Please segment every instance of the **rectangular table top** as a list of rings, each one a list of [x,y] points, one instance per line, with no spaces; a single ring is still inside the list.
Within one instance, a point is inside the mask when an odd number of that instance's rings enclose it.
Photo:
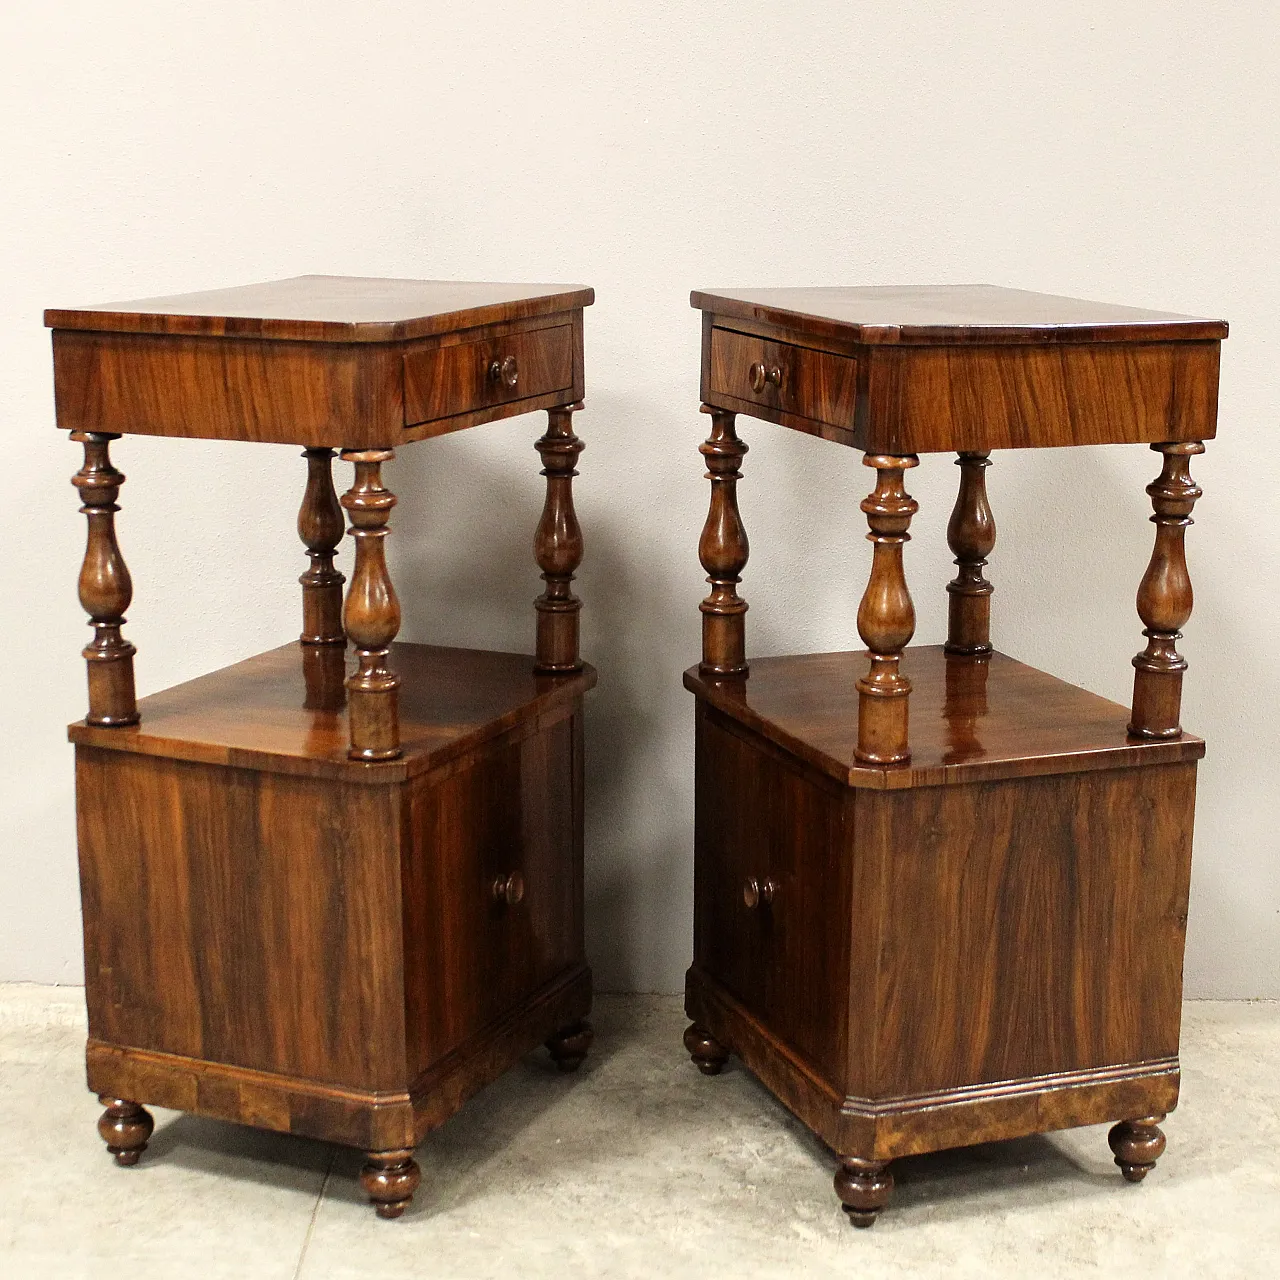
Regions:
[[[767,288],[693,291],[690,304],[698,310],[869,344],[1033,343],[1064,342],[1128,342],[1220,340],[1227,336],[1226,322],[982,284],[956,285]]]
[[[319,342],[394,342],[572,310],[592,304],[594,289],[579,285],[462,282],[307,275],[281,280],[179,295],[45,311],[44,322],[48,328],[115,332],[199,336],[235,336]]]

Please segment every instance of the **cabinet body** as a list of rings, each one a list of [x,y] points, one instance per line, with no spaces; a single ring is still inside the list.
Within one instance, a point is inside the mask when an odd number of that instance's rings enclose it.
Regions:
[[[1089,759],[1071,742],[1056,756],[1010,759],[995,758],[1003,716],[1025,705],[1028,689],[1055,686],[1076,704],[1077,722],[1125,710],[996,655],[983,693],[986,715],[968,717],[972,744],[986,736],[988,750],[970,755],[974,780],[966,780],[962,751],[934,784],[875,786],[893,771],[848,768],[844,782],[832,777],[840,750],[823,732],[842,718],[835,689],[807,729],[807,751],[787,748],[799,726],[780,709],[779,688],[789,686],[795,705],[823,706],[821,666],[806,658],[760,660],[738,701],[689,673],[697,698],[695,893],[695,954],[687,985],[687,1013],[744,1063],[840,1155],[881,1162],[908,1154],[1171,1110],[1178,1091],[1178,1042],[1198,741],[1149,751],[1136,745]],[[912,650],[921,718],[950,719],[946,707],[929,708],[930,667],[951,663],[960,680],[972,677],[973,662]],[[746,888],[752,881],[772,887],[767,904]]]
[[[218,692],[239,712],[256,695],[259,721],[325,724],[334,713],[298,706],[269,712],[261,692],[266,667],[302,686],[298,645],[143,701],[145,732],[74,728],[89,1020],[89,1082],[94,1091],[376,1150],[413,1146],[474,1092],[590,1007],[590,978],[583,956],[581,687],[510,709],[480,742],[435,765],[421,756],[386,767],[334,762],[334,776],[315,776],[317,760],[261,751],[252,766],[184,756],[237,755],[232,743],[176,739],[178,707],[213,709]],[[397,645],[397,656],[411,675],[442,677],[441,650]],[[471,653],[469,659],[504,670],[524,658]],[[521,889],[516,902],[494,891],[515,876]],[[425,719],[409,693],[409,733]],[[240,717],[230,737],[250,734]]]

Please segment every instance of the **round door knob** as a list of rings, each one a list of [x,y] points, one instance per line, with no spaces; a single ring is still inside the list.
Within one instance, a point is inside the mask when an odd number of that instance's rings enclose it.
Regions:
[[[743,899],[745,906],[749,909],[756,909],[762,906],[767,906],[772,903],[777,887],[773,880],[766,878],[761,880],[754,877],[748,877],[743,886]]]
[[[768,384],[780,389],[782,378],[782,369],[778,366],[766,367],[763,363],[757,362],[751,365],[749,371],[749,377],[752,390],[758,394],[764,391]]]
[[[489,376],[491,381],[504,385],[508,388],[515,388],[518,382],[518,365],[515,355],[509,355],[500,361],[495,359],[489,367]]]
[[[500,876],[493,882],[492,891],[494,899],[509,906],[514,906],[522,901],[524,894],[524,880],[520,872],[516,871],[504,877]]]

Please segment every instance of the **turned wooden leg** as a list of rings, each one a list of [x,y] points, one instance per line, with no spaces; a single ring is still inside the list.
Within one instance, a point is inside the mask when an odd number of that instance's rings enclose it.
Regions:
[[[110,462],[109,445],[119,434],[75,431],[70,438],[84,446],[84,465],[71,480],[81,495],[81,512],[89,520],[86,550],[79,577],[79,597],[94,629],[94,640],[82,651],[87,663],[89,708],[85,723],[106,728],[138,724],[133,663],[135,647],[122,637],[121,630],[132,595],[132,581],[117,541],[113,515],[119,510],[116,500],[125,478]]]
[[[571,1072],[576,1070],[584,1060],[593,1042],[594,1034],[589,1022],[583,1019],[557,1031],[546,1040],[545,1044],[553,1060],[561,1072]]]
[[[356,649],[359,667],[347,680],[351,759],[373,761],[395,758],[401,754],[398,719],[398,690],[400,679],[389,666],[390,645],[400,627],[400,606],[386,566],[384,541],[388,533],[387,522],[396,497],[381,484],[381,465],[395,456],[393,450],[344,450],[340,457],[355,464],[355,484],[340,500],[350,517],[355,545],[355,564],[343,611],[344,628]]]
[[[749,606],[736,592],[749,556],[749,544],[737,505],[736,485],[741,476],[740,465],[749,447],[735,435],[735,413],[703,406],[701,411],[711,415],[712,429],[709,438],[699,447],[709,467],[706,474],[712,487],[709,511],[699,542],[699,556],[712,591],[700,606],[702,617],[702,659],[699,668],[704,677],[746,676],[749,668],[745,657],[745,614]]]
[[[413,1157],[413,1151],[408,1149],[366,1153],[366,1162],[360,1173],[360,1183],[374,1205],[378,1216],[385,1219],[399,1218],[409,1205],[421,1179],[420,1169]]]
[[[961,479],[956,501],[947,529],[948,542],[958,569],[957,577],[946,586],[949,596],[948,638],[944,647],[946,652],[959,655],[979,655],[991,652],[990,627],[990,597],[995,589],[982,573],[996,540],[996,527],[986,493],[984,470],[990,465],[989,454],[961,452],[955,462],[961,469]]]
[[[1166,1117],[1162,1114],[1117,1123],[1108,1133],[1108,1143],[1125,1180],[1134,1183],[1140,1182],[1155,1166],[1166,1147],[1166,1139],[1159,1125]]]
[[[684,1044],[693,1061],[702,1074],[710,1076],[719,1074],[730,1056],[728,1050],[712,1037],[708,1031],[697,1023],[693,1023],[686,1030],[683,1038]]]
[[[98,1122],[98,1131],[118,1165],[126,1167],[136,1165],[154,1129],[154,1120],[150,1113],[138,1103],[102,1095],[98,1099],[106,1108]]]
[[[1192,522],[1190,514],[1202,492],[1189,474],[1190,458],[1205,451],[1201,441],[1152,444],[1151,448],[1164,454],[1162,473],[1146,490],[1152,499],[1156,537],[1152,556],[1137,595],[1137,607],[1148,642],[1146,648],[1132,659],[1135,672],[1130,733],[1148,739],[1173,739],[1181,736],[1180,707],[1182,680],[1187,664],[1175,648],[1193,608],[1193,594],[1185,557],[1185,530]]]
[[[297,521],[298,533],[311,564],[299,580],[303,590],[303,628],[299,641],[305,645],[346,645],[342,617],[344,575],[334,567],[334,558],[344,532],[343,512],[332,479],[331,461],[335,451],[330,448],[308,448],[302,452],[308,463],[308,477]]]
[[[544,465],[541,473],[546,479],[546,494],[542,514],[534,537],[534,552],[546,588],[534,603],[537,617],[535,671],[553,674],[580,670],[583,664],[579,654],[579,617],[582,604],[570,588],[583,557],[583,540],[573,504],[572,485],[577,458],[585,446],[572,430],[572,414],[582,406],[578,403],[548,410],[548,431],[535,443]]]
[[[857,615],[858,631],[870,654],[870,671],[856,683],[859,694],[858,742],[854,754],[859,761],[875,764],[891,764],[909,761],[908,720],[910,681],[899,671],[900,655],[914,633],[915,613],[904,575],[902,549],[909,536],[908,527],[919,505],[904,491],[904,471],[919,464],[916,455],[891,456],[867,454],[863,463],[876,469],[877,479],[873,493],[860,504],[870,527],[868,538],[874,545],[872,569]]]
[[[887,1205],[894,1187],[894,1181],[887,1162],[863,1160],[855,1157],[843,1157],[834,1177],[835,1190],[850,1221],[855,1227],[866,1228],[873,1225],[882,1209]]]

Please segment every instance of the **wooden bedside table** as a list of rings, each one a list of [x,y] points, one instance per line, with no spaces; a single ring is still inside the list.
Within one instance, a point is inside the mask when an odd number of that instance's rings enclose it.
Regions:
[[[702,397],[713,428],[704,446],[713,496],[699,551],[713,589],[703,604],[703,660],[683,678],[697,700],[694,963],[687,976],[688,1050],[705,1074],[718,1073],[730,1049],[840,1157],[835,1189],[855,1226],[870,1226],[893,1190],[889,1161],[905,1155],[1109,1120],[1115,1160],[1128,1180],[1141,1181],[1165,1148],[1159,1123],[1177,1102],[1180,1012],[1196,767],[1205,745],[1178,724],[1183,661],[1174,645],[1193,605],[1182,540],[1199,492],[1188,465],[1215,431],[1222,323],[984,286],[965,287],[764,289],[691,295],[703,315]],[[1133,706],[1125,709],[991,650],[988,583],[982,571],[996,538],[983,475],[993,449],[1145,442],[1162,455],[1163,471],[1148,488],[1155,511],[1155,550],[1137,597],[1147,645],[1136,658]],[[746,446],[734,432],[738,412],[859,448],[877,478],[864,510],[875,553],[857,624],[868,650],[747,661],[740,579],[749,554],[735,493]],[[957,452],[961,486],[946,534],[957,563],[945,646],[906,649],[915,625],[901,554],[917,505],[904,490],[904,472],[933,451]]]
[[[583,310],[594,294],[583,287],[305,277],[207,293],[45,313],[53,334],[57,422],[85,447],[85,465],[75,478],[90,526],[79,594],[96,633],[88,649],[89,715],[73,726],[89,1023],[88,1082],[108,1107],[98,1127],[119,1164],[135,1164],[153,1129],[146,1102],[354,1146],[368,1153],[361,1181],[384,1218],[403,1213],[420,1179],[412,1148],[475,1092],[543,1040],[562,1069],[576,1068],[590,1045],[591,976],[584,960],[582,906],[582,700],[596,674],[578,658],[578,602],[570,586],[583,551],[570,488],[581,445],[570,424],[583,392]],[[308,475],[297,528],[307,551],[300,640],[135,703],[132,646],[120,633],[132,589],[113,526],[122,477],[108,458],[109,443],[123,433],[288,443],[304,447]],[[383,552],[394,497],[381,478],[395,446],[541,408],[551,425],[538,443],[548,490],[534,549],[546,586],[538,600],[536,657],[393,642],[401,617]],[[334,563],[346,508],[356,557],[346,602]],[[336,447],[356,471],[340,506],[330,474]]]

